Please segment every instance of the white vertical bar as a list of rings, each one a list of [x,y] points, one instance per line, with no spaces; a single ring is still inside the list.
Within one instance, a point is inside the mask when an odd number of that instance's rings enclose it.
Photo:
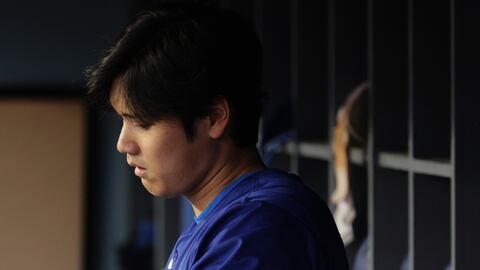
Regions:
[[[451,120],[451,161],[452,175],[450,180],[451,182],[451,250],[451,269],[454,270],[456,269],[456,205],[456,196],[455,159],[455,0],[451,0],[450,3],[450,69],[451,77],[450,81],[451,85]]]
[[[414,153],[414,101],[414,62],[413,55],[414,45],[413,41],[414,21],[414,13],[413,0],[409,0],[408,3],[408,124],[409,128],[408,135],[408,159],[413,161]],[[415,216],[414,209],[415,204],[414,197],[414,175],[412,169],[409,167],[408,176],[408,248],[409,269],[414,270],[415,254],[414,246],[415,242],[415,224],[414,220]]]

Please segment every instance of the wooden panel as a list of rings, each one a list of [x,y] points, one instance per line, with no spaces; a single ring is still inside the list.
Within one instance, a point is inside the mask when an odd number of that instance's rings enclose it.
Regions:
[[[0,269],[19,270],[29,269],[46,270],[82,269],[83,182],[84,122],[84,115],[82,103],[78,101],[28,101],[16,99],[0,101],[0,148],[2,152],[0,159]]]

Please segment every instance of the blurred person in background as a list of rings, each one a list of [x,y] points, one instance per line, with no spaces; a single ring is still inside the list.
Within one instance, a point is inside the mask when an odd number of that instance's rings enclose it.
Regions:
[[[342,105],[338,108],[336,123],[333,134],[332,142],[333,164],[335,179],[335,189],[331,195],[330,199],[335,208],[333,214],[342,239],[346,247],[346,251],[352,265],[352,270],[359,270],[368,269],[368,264],[367,260],[369,251],[367,229],[367,171],[365,166],[355,166],[350,161],[350,151],[352,147],[358,147],[366,149],[368,132],[368,92],[369,86],[367,82],[363,82],[357,86],[351,91]]]
[[[116,146],[133,168],[144,186],[151,194],[162,197],[185,196],[193,207],[195,220],[180,236],[166,264],[167,269],[349,269],[342,241],[328,207],[315,193],[307,188],[297,176],[265,167],[256,148],[259,120],[262,110],[262,55],[260,42],[252,25],[239,15],[233,12],[201,4],[162,4],[158,10],[144,13],[126,28],[115,43],[105,54],[98,64],[87,72],[89,95],[96,104],[106,109],[112,109],[122,118],[123,124]]]

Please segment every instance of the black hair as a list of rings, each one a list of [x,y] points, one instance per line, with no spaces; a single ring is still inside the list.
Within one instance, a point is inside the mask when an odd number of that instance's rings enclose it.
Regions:
[[[163,4],[153,11],[145,12],[127,27],[97,65],[87,71],[87,84],[89,97],[98,105],[106,109],[111,108],[109,101],[113,82],[118,76],[123,76],[124,91],[123,96],[130,113],[142,124],[149,125],[167,117],[176,117],[182,121],[185,131],[191,140],[194,136],[194,122],[200,117],[207,115],[213,104],[220,98],[225,98],[230,106],[231,116],[227,131],[239,147],[256,145],[258,133],[258,123],[262,108],[262,54],[260,42],[252,24],[235,12],[199,4]]]

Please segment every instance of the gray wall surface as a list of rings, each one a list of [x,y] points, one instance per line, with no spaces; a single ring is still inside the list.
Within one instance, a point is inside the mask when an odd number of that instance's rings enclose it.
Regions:
[[[112,41],[127,22],[128,10],[127,0],[115,1],[110,0],[96,1],[92,0],[72,1],[49,0],[45,1],[21,0],[1,0],[0,8],[0,85],[24,85],[81,83],[84,70],[87,66],[95,64],[96,60],[100,54]]]

